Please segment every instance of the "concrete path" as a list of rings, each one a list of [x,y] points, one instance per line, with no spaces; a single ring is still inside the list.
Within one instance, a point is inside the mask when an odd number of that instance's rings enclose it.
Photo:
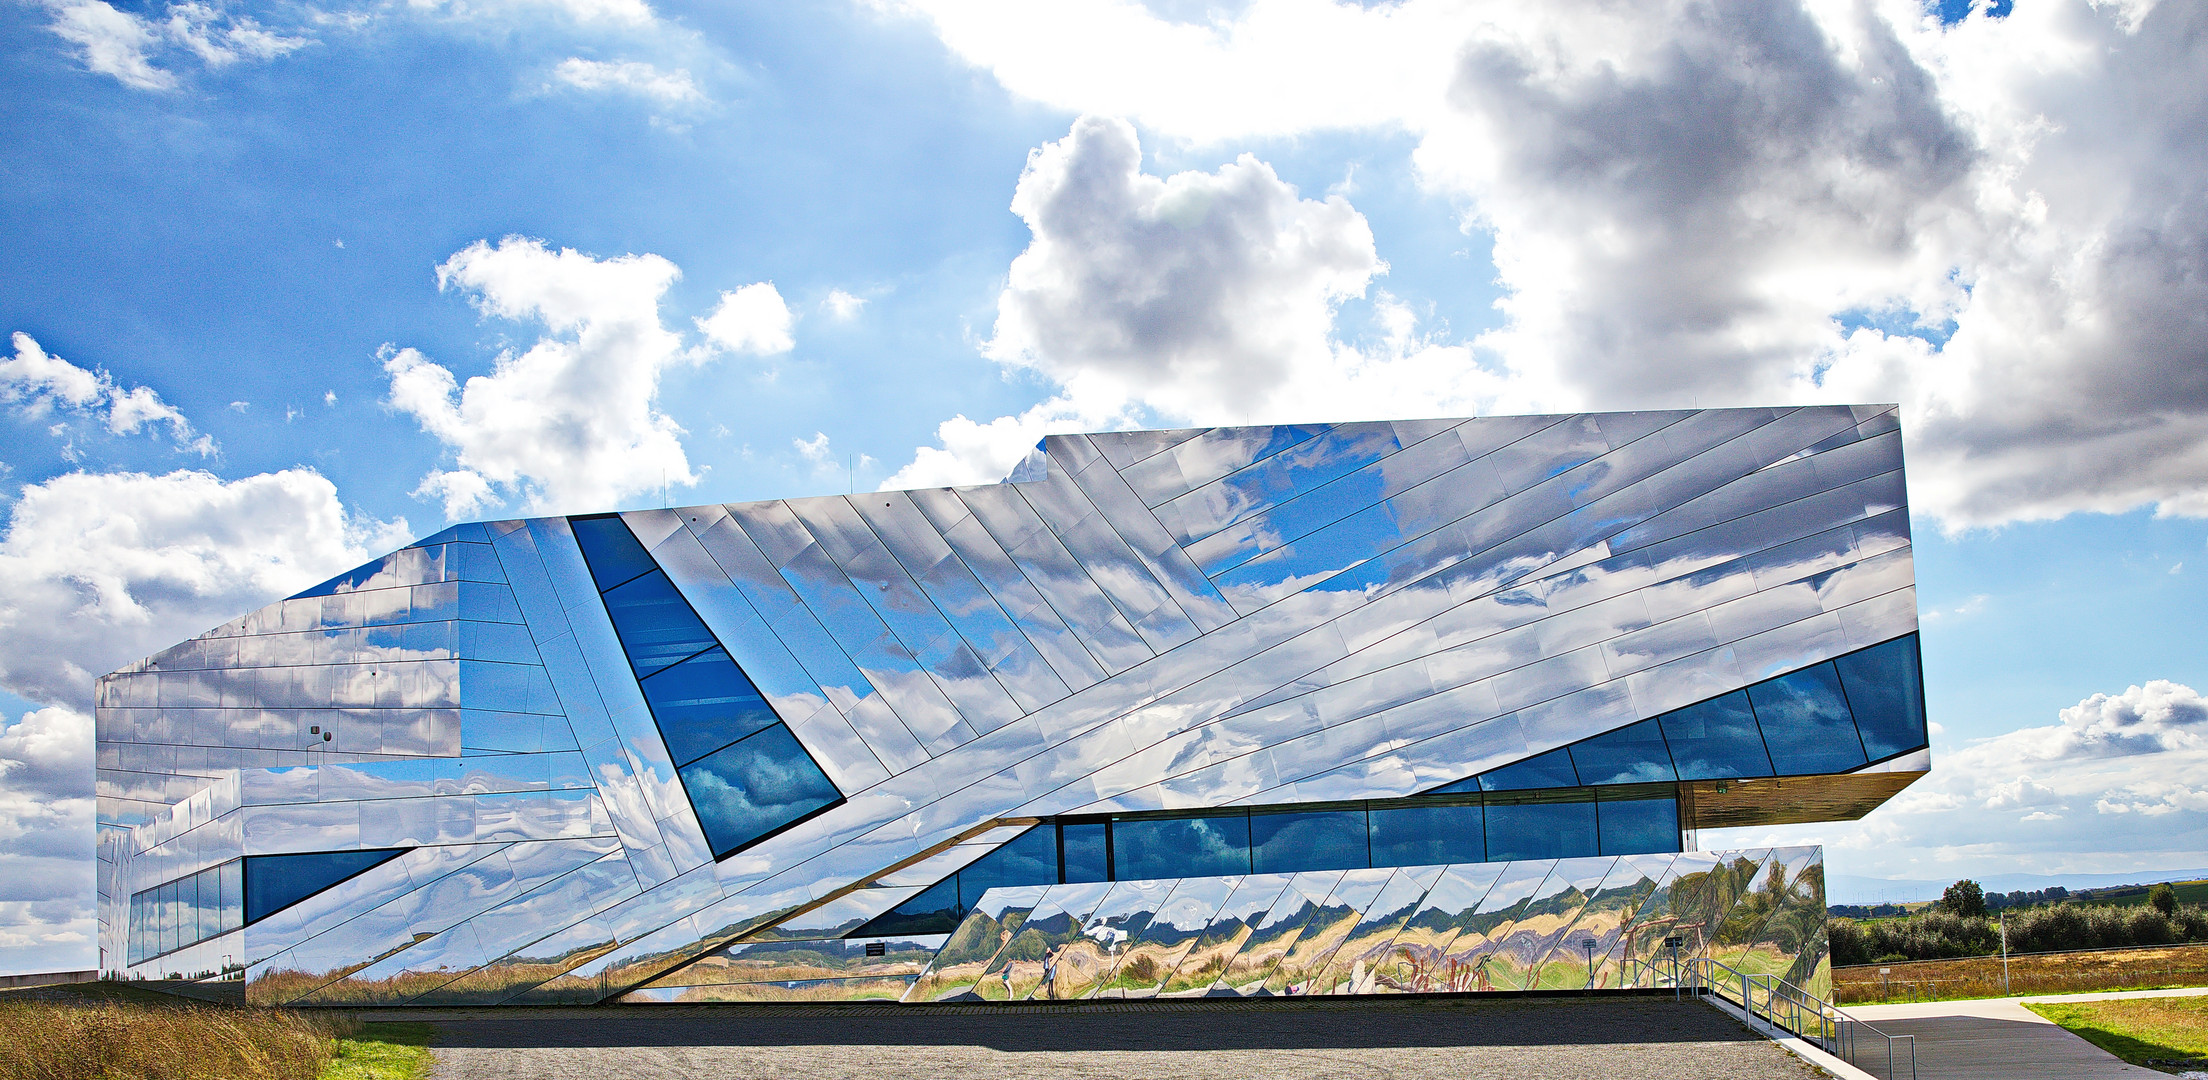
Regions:
[[[1494,1001],[1108,1003],[1030,1007],[739,1007],[629,1006],[584,1009],[400,1011],[362,1016],[436,1022],[434,1080],[641,1080],[648,1077],[891,1080],[926,1077],[1189,1080],[1373,1077],[1538,1080],[1670,1080],[1715,1075],[1734,1080],[1814,1080],[1820,1073],[1712,1008],[1662,997]]]
[[[2063,1002],[2208,994],[2204,989],[2065,995],[1845,1007],[1848,1013],[1891,1035],[1916,1035],[1919,1080],[2122,1080],[2126,1078],[2163,1078],[2170,1074],[2127,1064],[2024,1007],[2022,1002]],[[1859,1065],[1876,1075],[1884,1076],[1882,1050],[1873,1049],[1881,1041],[1867,1037],[1859,1045]],[[1896,1069],[1902,1077],[1908,1076],[1906,1063]]]

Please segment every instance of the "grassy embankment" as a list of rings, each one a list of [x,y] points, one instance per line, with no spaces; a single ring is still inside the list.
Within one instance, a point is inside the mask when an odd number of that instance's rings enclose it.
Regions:
[[[2131,1064],[2171,1071],[2208,1070],[2208,997],[2127,999],[2093,1002],[2027,1004],[2028,1008]]]
[[[1986,957],[1863,965],[1833,968],[1834,1000],[1841,1005],[2036,995],[2208,985],[2208,943],[2088,952],[2056,952],[2011,957],[2005,992],[2000,958]]]
[[[33,991],[0,992],[0,1080],[414,1080],[428,1072],[430,1026],[425,1024],[360,1024],[345,1015],[197,1004],[129,985],[95,983]]]

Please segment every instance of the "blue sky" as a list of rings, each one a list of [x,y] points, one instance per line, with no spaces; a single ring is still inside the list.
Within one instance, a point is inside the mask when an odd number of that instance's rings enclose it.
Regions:
[[[1907,429],[1928,685],[1941,771],[1866,822],[1782,831],[1829,844],[1835,872],[1874,877],[2141,870],[2208,863],[2203,576],[2208,570],[2208,200],[2203,13],[2179,4],[2025,3],[1996,10],[1884,0],[1857,17],[1783,5],[1570,5],[1072,2],[1029,6],[948,0],[693,5],[622,0],[209,3],[27,0],[0,6],[11,92],[0,99],[0,335],[0,655],[0,971],[90,964],[89,678],[454,519],[795,495],[995,478],[1044,432],[1095,427],[1811,401],[1902,401]]]

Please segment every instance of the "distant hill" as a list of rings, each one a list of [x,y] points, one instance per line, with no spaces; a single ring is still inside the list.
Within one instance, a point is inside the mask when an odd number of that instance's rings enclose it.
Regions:
[[[2058,885],[2071,890],[2194,880],[2208,877],[2208,869],[2196,868],[2102,874],[1999,874],[1976,879],[1987,893],[2038,890]],[[1953,878],[1942,881],[1879,878],[1827,873],[1827,903],[1835,904],[1905,903],[1937,900]]]

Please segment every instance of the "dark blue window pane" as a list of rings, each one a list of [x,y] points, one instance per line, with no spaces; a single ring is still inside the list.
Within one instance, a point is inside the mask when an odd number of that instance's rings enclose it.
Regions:
[[[1595,804],[1592,800],[1580,802],[1489,803],[1485,808],[1487,860],[1494,861],[1572,858],[1598,854]]]
[[[778,718],[750,681],[724,651],[717,647],[639,682],[672,757],[679,767],[778,722]]]
[[[1370,810],[1370,839],[1372,866],[1413,866],[1486,861],[1484,850],[1484,820],[1481,806],[1476,804],[1388,808]]]
[[[1614,801],[1605,800],[1598,803],[1601,855],[1620,855],[1680,851],[1676,798],[1658,798]]]
[[[1114,820],[1112,840],[1116,878],[1122,880],[1246,874],[1250,872],[1249,827],[1245,814],[1201,818]]]
[[[1478,778],[1481,790],[1491,791],[1536,789],[1580,786],[1566,748],[1559,748],[1485,773]]]
[[[570,526],[598,588],[604,592],[657,567],[655,563],[627,527],[617,516],[587,518],[569,518]]]
[[[1248,823],[1253,873],[1263,873],[1360,868],[1371,866],[1365,812],[1358,809],[1296,813],[1252,814]]]
[[[1803,775],[1841,772],[1867,763],[1864,751],[1832,665],[1824,663],[1749,687],[1748,693],[1778,775]]]
[[[1031,829],[963,868],[958,874],[959,904],[969,910],[990,887],[1056,884],[1058,876],[1055,830],[1046,824]]]
[[[639,679],[646,677],[716,644],[715,639],[664,574],[655,570],[605,592],[602,597],[618,636]]]
[[[1063,856],[1063,881],[1070,883],[1111,880],[1107,848],[1107,824],[1102,822],[1064,824],[1060,828]]]
[[[1737,691],[1667,713],[1658,718],[1681,779],[1688,780],[1773,776],[1772,765],[1745,691]]]
[[[678,770],[716,861],[808,816],[841,802],[841,795],[785,726],[776,724]]]
[[[1876,760],[1928,745],[1917,635],[1912,634],[1842,657],[1834,662],[1869,759]]]
[[[864,937],[952,933],[956,930],[966,910],[958,904],[957,877],[953,875],[909,899],[846,935],[850,937]]]
[[[1582,784],[1593,785],[1677,781],[1677,777],[1658,722],[1652,718],[1575,744],[1568,749]]]
[[[398,856],[405,848],[276,855],[249,856],[244,859],[244,916],[246,923],[254,922]]]

